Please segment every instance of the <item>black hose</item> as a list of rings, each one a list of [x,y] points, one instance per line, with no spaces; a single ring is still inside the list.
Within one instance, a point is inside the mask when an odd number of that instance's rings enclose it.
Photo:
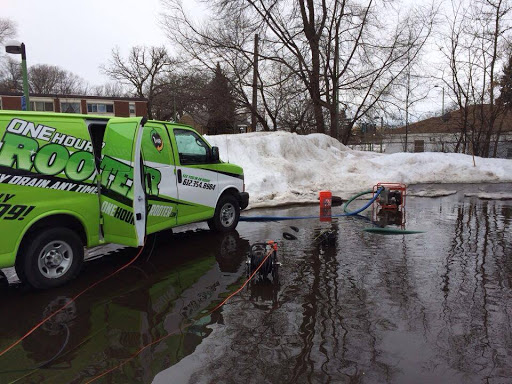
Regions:
[[[21,369],[13,370],[0,371],[0,374],[13,373],[20,372],[33,371],[44,368],[45,367],[58,358],[62,353],[66,347],[69,341],[70,333],[69,327],[65,324],[61,324],[66,330],[66,337],[63,344],[62,345],[58,352],[51,358],[45,362],[42,363],[34,367],[30,368]]]

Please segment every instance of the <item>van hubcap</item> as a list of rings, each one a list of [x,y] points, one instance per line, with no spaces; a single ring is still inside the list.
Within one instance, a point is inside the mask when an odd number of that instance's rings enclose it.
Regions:
[[[224,227],[228,227],[232,225],[235,219],[235,209],[234,205],[230,203],[226,203],[222,208],[221,210],[220,219],[221,222]]]
[[[44,277],[52,279],[58,278],[64,275],[71,267],[73,259],[73,252],[69,244],[59,240],[48,243],[39,254],[38,263],[39,271]]]

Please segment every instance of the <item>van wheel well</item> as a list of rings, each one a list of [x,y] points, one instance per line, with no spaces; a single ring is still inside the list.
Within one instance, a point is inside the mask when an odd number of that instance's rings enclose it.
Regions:
[[[220,199],[220,198],[226,195],[230,195],[234,196],[237,201],[239,200],[239,192],[236,188],[232,187],[227,189],[219,196],[219,201]]]
[[[85,247],[87,244],[87,236],[83,224],[76,218],[70,215],[62,214],[55,215],[49,216],[43,218],[32,225],[29,230],[25,234],[19,249],[22,249],[25,241],[38,231],[45,228],[60,227],[64,227],[68,228],[74,232],[79,236],[82,243]]]

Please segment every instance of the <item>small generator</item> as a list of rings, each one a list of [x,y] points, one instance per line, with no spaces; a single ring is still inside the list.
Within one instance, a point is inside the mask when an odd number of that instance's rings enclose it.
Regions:
[[[373,205],[373,221],[383,226],[390,225],[395,225],[399,226],[403,229],[405,226],[405,216],[406,190],[407,188],[405,184],[399,183],[378,183],[373,188],[374,197],[379,189],[383,188]]]

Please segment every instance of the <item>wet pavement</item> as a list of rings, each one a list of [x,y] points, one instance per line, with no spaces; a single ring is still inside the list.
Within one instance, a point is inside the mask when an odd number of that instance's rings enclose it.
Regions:
[[[412,197],[407,199],[406,230],[426,230],[426,234],[385,236],[367,233],[362,230],[373,225],[367,219],[356,217],[335,219],[331,222],[305,220],[259,223],[240,223],[236,232],[220,235],[212,233],[202,224],[172,235],[160,235],[150,241],[136,263],[87,292],[0,359],[0,383],[83,383],[116,368],[95,382],[116,383],[506,383],[512,383],[512,200],[484,200],[463,195],[481,187],[453,187],[460,192],[438,198]],[[110,247],[93,251],[80,277],[63,288],[37,292],[15,283],[2,291],[0,326],[0,351],[19,338],[37,323],[87,287],[131,260],[136,250]],[[278,240],[279,277],[251,283],[218,310],[211,311],[246,280],[246,254],[251,243]],[[318,208],[309,206],[247,212],[251,215],[303,216],[317,213]],[[510,191],[511,184],[493,186],[492,191]],[[296,240],[284,240],[283,232],[296,236]],[[324,231],[331,231],[333,241],[325,240]]]

